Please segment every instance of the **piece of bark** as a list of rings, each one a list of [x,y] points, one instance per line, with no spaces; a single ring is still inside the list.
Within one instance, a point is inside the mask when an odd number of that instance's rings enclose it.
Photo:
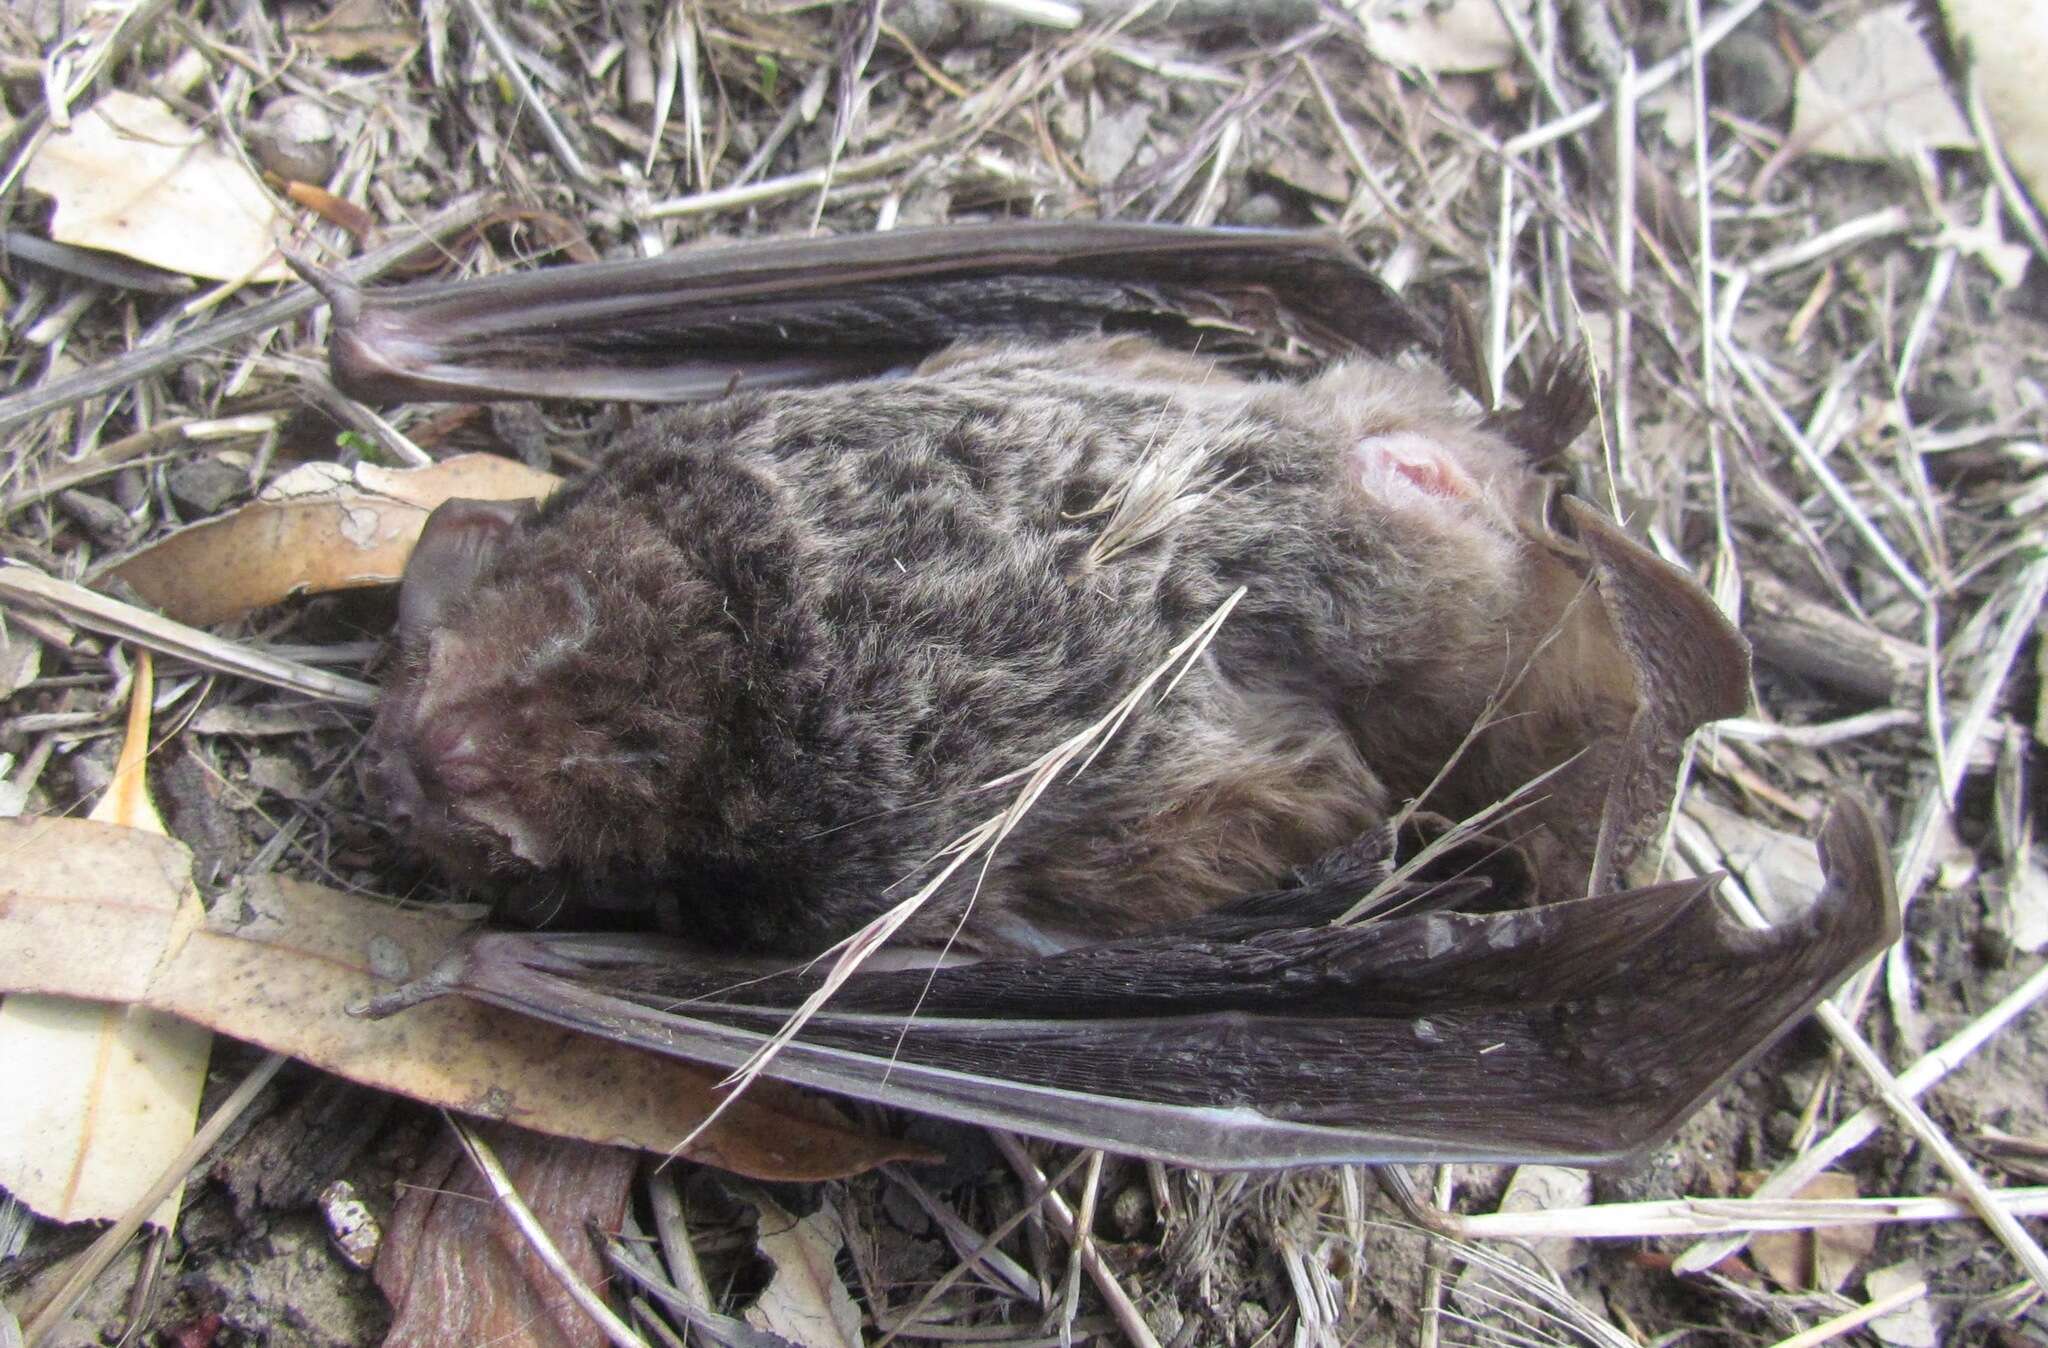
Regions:
[[[304,1084],[283,1106],[256,1122],[214,1167],[214,1176],[225,1184],[238,1211],[273,1211],[310,1204],[382,1126],[392,1107],[392,1096],[323,1074]]]
[[[393,1305],[395,1318],[384,1348],[445,1348],[449,1345],[490,1344],[497,1348],[604,1348],[605,1336],[555,1279],[502,1208],[451,1133],[446,1134],[403,1189],[374,1270],[375,1279]],[[607,1276],[590,1231],[619,1229],[637,1159],[633,1151],[546,1137],[507,1125],[478,1125],[521,1195],[579,1280],[601,1293]]]
[[[1925,652],[1910,643],[1866,625],[1769,577],[1751,577],[1747,587],[1748,610],[1742,626],[1759,661],[1843,691],[1894,705],[1916,706],[1924,697],[1927,664]]]

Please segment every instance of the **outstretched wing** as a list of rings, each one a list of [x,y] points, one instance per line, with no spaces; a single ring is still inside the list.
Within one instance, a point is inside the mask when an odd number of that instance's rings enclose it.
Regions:
[[[1043,340],[1100,332],[1140,332],[1170,345],[1241,355],[1301,349],[1314,357],[1360,350],[1387,355],[1423,338],[1423,324],[1335,237],[1301,232],[1186,228],[1147,224],[1021,222],[917,229],[836,238],[768,240],[677,251],[650,259],[563,267],[491,278],[360,291],[333,277],[315,275],[334,308],[330,360],[337,385],[363,399],[565,397],[660,402],[714,398],[738,388],[808,383],[878,373],[968,338]]]
[[[1416,911],[1350,928],[1329,923],[1359,895],[1358,874],[1326,874],[1297,889],[1256,897],[1180,929],[1041,959],[856,976],[771,1064],[768,1074],[826,1091],[1048,1138],[1214,1169],[1326,1162],[1458,1160],[1596,1162],[1622,1157],[1661,1140],[1707,1095],[1897,936],[1897,913],[1880,838],[1862,808],[1845,801],[1832,810],[1820,838],[1829,883],[1801,921],[1760,933],[1738,927],[1714,903],[1712,877],[1499,913]],[[758,1049],[812,985],[803,975],[761,976],[684,946],[607,936],[481,935],[448,978],[457,991],[566,1026],[686,1058],[734,1066]]]

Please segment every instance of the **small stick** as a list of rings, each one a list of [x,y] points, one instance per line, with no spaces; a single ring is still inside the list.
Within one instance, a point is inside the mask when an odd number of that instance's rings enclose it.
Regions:
[[[1917,1097],[1935,1084],[2048,992],[2048,966],[2044,966],[1965,1028],[1897,1075],[1900,1091]],[[1752,1199],[1770,1199],[1793,1193],[1875,1133],[1886,1115],[1882,1104],[1869,1104],[1842,1122],[1827,1137],[1774,1173],[1751,1195]],[[1748,1241],[1737,1237],[1701,1243],[1683,1252],[1673,1264],[1673,1271],[1682,1274],[1701,1272],[1742,1249]]]
[[[1729,337],[1719,337],[1725,359],[1752,396],[1761,404],[1775,427],[1858,535],[1862,537],[1893,577],[1923,609],[1933,599],[1926,583],[1891,545],[1825,460],[1816,454],[1800,427],[1792,421],[1777,398],[1770,392],[1746,354]]]
[[[1929,1290],[1926,1282],[1917,1280],[1869,1303],[1822,1322],[1800,1333],[1779,1341],[1773,1348],[1812,1348],[1837,1338],[1925,1296]]]
[[[150,1187],[119,1220],[102,1233],[82,1255],[67,1278],[23,1327],[23,1344],[33,1348],[67,1316],[92,1283],[171,1191],[186,1181],[190,1173],[246,1111],[287,1059],[284,1054],[269,1053],[220,1105]]]
[[[622,66],[622,90],[625,108],[631,117],[645,117],[653,107],[654,72],[648,37],[647,16],[641,0],[627,0],[616,8],[623,47]]]
[[[992,1250],[1013,1231],[1033,1217],[1048,1198],[1058,1201],[1055,1190],[1080,1168],[1086,1156],[1078,1154],[1049,1181],[1034,1166],[1029,1173],[1037,1177],[1017,1211],[1000,1223],[983,1239],[983,1244],[929,1287],[921,1298],[890,1327],[875,1348],[886,1348],[894,1339],[915,1333],[917,1318],[972,1268],[981,1263],[988,1250]],[[990,1130],[990,1136],[1000,1143],[1007,1135]],[[1044,1305],[1050,1298],[1039,1293],[1032,1298]]]
[[[51,577],[24,564],[0,566],[0,600],[26,605],[61,616],[87,628],[124,639],[205,667],[246,677],[309,696],[366,707],[374,704],[378,693],[374,685],[259,652],[143,609],[99,594],[83,586]]]
[[[1443,1298],[1449,1265],[1449,1243],[1434,1239],[1426,1241],[1424,1253],[1424,1277],[1421,1291],[1422,1303],[1417,1348],[1439,1348],[1444,1316]],[[1454,1167],[1445,1164],[1434,1167],[1431,1201],[1434,1211],[1431,1218],[1448,1218],[1455,1193]],[[1380,1174],[1387,1176],[1396,1173],[1383,1167]],[[1433,1222],[1420,1224],[1429,1229],[1438,1229]],[[1404,1180],[1396,1192],[1407,1193]]]
[[[1917,725],[1921,719],[1917,713],[1901,708],[1887,708],[1822,722],[1803,725],[1783,725],[1747,718],[1715,722],[1714,732],[1720,739],[1754,743],[1781,743],[1803,748],[1819,748]]]
[[[1690,67],[1695,49],[1703,56],[1763,5],[1764,0],[1738,0],[1700,27],[1696,41],[1648,69],[1634,86],[1635,96],[1640,99],[1658,91]],[[1573,134],[1595,123],[1609,108],[1609,99],[1594,100],[1567,115],[1510,139],[1502,144],[1501,153],[1511,159]]]
[[[1041,1292],[1037,1282],[1014,1258],[990,1244],[954,1211],[942,1203],[897,1164],[881,1166],[883,1175],[909,1195],[936,1224],[959,1256],[980,1268],[983,1273],[1005,1287],[1016,1297],[1039,1304]]]
[[[1610,511],[1620,518],[1619,491],[1634,457],[1632,352],[1635,285],[1638,138],[1635,93],[1637,74],[1633,53],[1624,46],[1615,85],[1613,247],[1617,302],[1613,311],[1609,381],[1614,433],[1608,441],[1607,483]]]
[[[646,1168],[650,1203],[665,1264],[676,1290],[683,1298],[708,1312],[716,1310],[688,1229],[675,1177],[664,1163],[650,1161]]]
[[[1969,1220],[1980,1215],[1970,1203],[1958,1198],[1935,1196],[1830,1200],[1683,1199],[1601,1204],[1579,1208],[1464,1215],[1444,1214],[1445,1233],[1461,1239],[1508,1240],[1568,1239],[1633,1239],[1790,1231],[1917,1222]],[[2048,1185],[1995,1190],[1998,1210],[2008,1219],[2048,1215]]]
[[[1973,64],[1965,73],[1966,107],[1972,129],[1978,137],[1983,156],[2001,198],[2022,229],[2033,249],[2044,261],[2048,261],[2048,231],[2013,172],[1990,118]]]
[[[1968,1208],[1973,1208],[2033,1280],[2048,1292],[2048,1255],[2006,1204],[2013,1191],[1994,1192],[1976,1172],[1950,1138],[1923,1110],[1835,1002],[1823,1000],[1815,1010],[1816,1017],[1875,1087],[1884,1103],[1912,1135],[1924,1145],[1965,1194]],[[1738,919],[1755,930],[1770,926],[1738,883],[1731,878],[1721,886],[1724,898]]]
[[[1104,1155],[1098,1148],[1088,1151],[1087,1167],[1084,1173],[1082,1193],[1076,1211],[1074,1226],[1075,1232],[1061,1300],[1060,1332],[1063,1345],[1071,1342],[1072,1328],[1078,1312],[1079,1287],[1084,1256],[1094,1248],[1092,1231]]]
[[[49,380],[29,390],[0,397],[0,432],[86,399],[122,389],[142,379],[183,362],[212,355],[233,342],[287,323],[325,302],[324,297],[308,285],[295,285],[269,300],[60,379]],[[337,269],[346,280],[357,282],[373,279],[448,236],[469,228],[487,215],[492,205],[486,196],[478,193],[421,222],[417,231],[369,252]]]
[[[1119,1326],[1137,1348],[1160,1348],[1159,1342],[1114,1272],[1092,1242],[1086,1242],[1081,1257],[1085,1268],[1103,1296]],[[1048,1213],[1055,1228],[1070,1241],[1076,1240],[1075,1215],[1017,1138],[1001,1131],[990,1130],[990,1136],[1026,1183],[1044,1192],[1042,1207]]]
[[[522,112],[533,117],[554,155],[568,177],[582,187],[596,189],[600,184],[549,109],[548,103],[535,88],[517,53],[489,10],[487,0],[462,0],[463,6],[487,46],[497,58],[501,73],[518,94]]]
[[[1752,279],[1761,279],[1806,266],[1875,240],[1906,233],[1913,227],[1912,216],[1903,207],[1891,206],[1849,220],[1744,263],[1738,270]]]
[[[498,1158],[488,1144],[467,1125],[444,1111],[444,1117],[490,1188],[497,1203],[525,1237],[536,1256],[563,1289],[618,1348],[648,1348],[648,1344],[605,1305],[574,1273],[542,1224],[516,1190]]]

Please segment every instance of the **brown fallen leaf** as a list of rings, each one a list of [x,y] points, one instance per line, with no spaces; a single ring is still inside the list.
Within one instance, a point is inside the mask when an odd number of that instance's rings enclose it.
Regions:
[[[389,988],[369,968],[373,946],[382,966],[426,972],[452,950],[467,925],[281,877],[251,877],[215,904],[202,928],[176,940],[175,901],[191,888],[189,852],[174,841],[77,819],[0,820],[0,992],[50,994],[143,1005],[285,1053],[353,1080],[476,1116],[512,1121],[539,1131],[667,1154],[717,1103],[718,1071],[596,1040],[467,999],[443,998],[379,1021],[351,1015],[345,1009]],[[853,1132],[823,1099],[763,1084],[738,1101],[684,1154],[694,1160],[755,1178],[792,1180],[843,1177],[892,1159],[927,1156],[915,1146]]]
[[[1875,1248],[1878,1232],[1873,1225],[1853,1225],[1759,1234],[1750,1242],[1753,1261],[1769,1278],[1788,1290],[1836,1291],[1844,1287]],[[1796,1192],[1792,1197],[1815,1200],[1845,1200],[1860,1197],[1856,1178],[1843,1172],[1823,1172]],[[1762,1175],[1745,1177],[1760,1183]]]
[[[395,1312],[384,1348],[439,1348],[452,1344],[490,1344],[497,1348],[602,1348],[606,1336],[558,1283],[504,1210],[492,1200],[489,1188],[453,1137],[446,1134],[413,1171],[402,1189],[373,1273]],[[616,1231],[622,1222],[637,1159],[627,1150],[543,1137],[508,1125],[481,1129],[518,1192],[583,1285],[601,1292],[606,1274],[590,1229]]]
[[[166,614],[186,623],[202,626],[225,622],[293,595],[392,583],[398,579],[428,512],[451,497],[510,501],[545,497],[560,480],[497,455],[469,453],[420,469],[394,470],[365,464],[352,471],[331,464],[308,465],[279,479],[247,506],[176,532],[115,565],[109,571]]]
[[[395,19],[381,0],[342,0],[314,23],[302,28],[288,30],[295,44],[303,46],[335,64],[364,59],[392,67],[403,62],[419,47],[421,39],[414,25]]]
[[[769,1283],[743,1317],[747,1323],[804,1348],[858,1348],[863,1343],[860,1312],[839,1275],[836,1261],[847,1240],[838,1214],[828,1202],[800,1220],[763,1196],[753,1197],[758,1223],[757,1248],[775,1269]]]

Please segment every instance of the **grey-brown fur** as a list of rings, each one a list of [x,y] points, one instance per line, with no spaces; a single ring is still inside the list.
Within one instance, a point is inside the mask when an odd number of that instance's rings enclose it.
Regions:
[[[1256,384],[1133,339],[951,350],[906,379],[740,397],[648,418],[589,475],[507,534],[480,577],[407,638],[375,733],[380,781],[428,850],[466,872],[539,877],[548,897],[642,909],[695,936],[782,951],[812,951],[913,892],[944,845],[1004,805],[1011,790],[977,791],[1100,717],[1240,586],[1247,589],[1198,666],[1167,699],[1148,701],[1080,776],[1054,785],[982,871],[973,863],[926,909],[915,931],[943,936],[980,885],[967,936],[980,949],[1030,949],[1140,929],[1260,887],[1358,833],[1427,783],[1547,628],[1511,514],[1527,478],[1519,455],[1459,408],[1441,377],[1371,362],[1338,367],[1305,384]],[[1387,437],[1440,450],[1460,486],[1448,493],[1416,486],[1402,470],[1360,471],[1354,447]],[[1483,746],[1434,806],[1453,809],[1493,790]]]

